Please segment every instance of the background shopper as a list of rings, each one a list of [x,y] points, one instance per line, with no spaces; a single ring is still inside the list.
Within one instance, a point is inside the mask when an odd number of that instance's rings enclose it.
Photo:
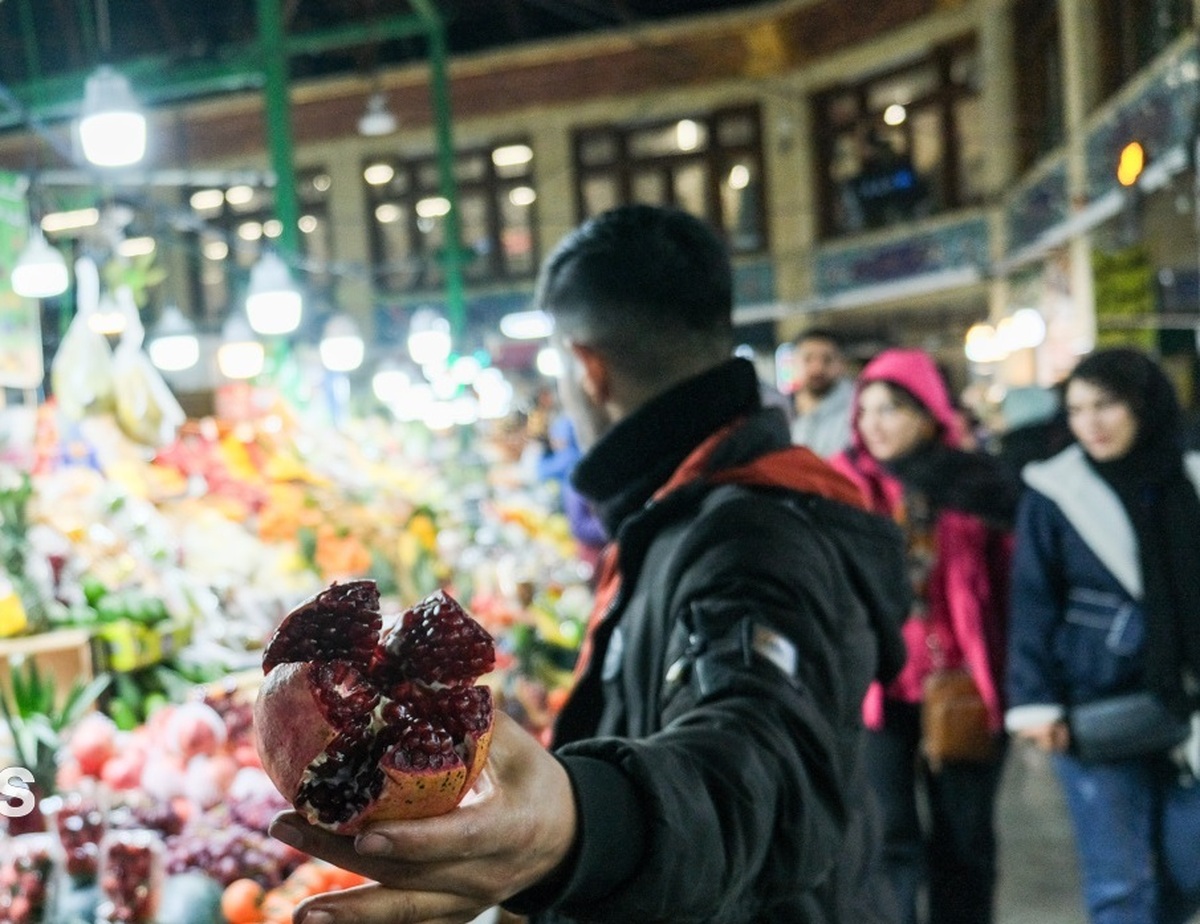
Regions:
[[[795,341],[793,364],[798,383],[794,396],[795,416],[792,426],[792,442],[807,447],[820,456],[827,458],[846,448],[851,442],[851,408],[854,390],[852,381],[846,376],[846,365],[839,337],[830,330],[814,328],[802,333]]]
[[[1027,491],[1019,515],[1013,583],[1008,728],[1050,753],[1065,790],[1079,852],[1086,904],[1092,924],[1180,924],[1200,907],[1200,781],[1162,752],[1103,762],[1085,762],[1072,754],[1071,708],[1124,693],[1150,690],[1181,717],[1196,709],[1200,653],[1200,456],[1181,452],[1179,406],[1168,378],[1150,358],[1132,348],[1099,351],[1082,360],[1066,381],[1065,402],[1075,444],[1026,470]]]
[[[874,510],[900,522],[906,537],[915,605],[904,629],[909,656],[901,675],[885,688],[874,687],[863,708],[870,733],[866,764],[885,819],[885,865],[905,922],[916,923],[922,886],[928,886],[929,921],[935,924],[972,924],[991,921],[996,875],[995,801],[1003,753],[1001,689],[1009,539],[1006,530],[1014,513],[1018,487],[992,457],[959,451],[959,424],[948,390],[930,355],[916,349],[887,349],[866,366],[857,384],[853,447],[831,461],[858,484]],[[922,685],[935,668],[966,667],[987,707],[988,725],[998,742],[993,758],[982,762],[950,761],[935,771],[920,758]],[[923,830],[922,813],[929,817],[929,831]]]

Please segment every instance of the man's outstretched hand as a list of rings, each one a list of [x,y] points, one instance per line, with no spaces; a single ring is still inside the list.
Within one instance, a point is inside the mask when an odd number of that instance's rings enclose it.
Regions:
[[[307,824],[299,814],[286,811],[274,820],[269,833],[291,846],[380,883],[311,898],[296,909],[296,924],[461,924],[545,878],[563,862],[570,851],[576,832],[576,812],[570,782],[562,765],[512,719],[498,711],[487,763],[475,788],[458,807],[445,815],[419,820],[383,822],[371,826],[355,838],[337,835]]]

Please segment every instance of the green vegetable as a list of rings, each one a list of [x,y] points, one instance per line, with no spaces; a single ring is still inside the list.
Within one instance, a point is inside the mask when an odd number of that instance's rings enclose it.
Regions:
[[[108,589],[104,582],[92,575],[88,574],[83,576],[81,583],[81,587],[86,601],[90,606],[95,607],[99,602],[103,598],[108,594]]]

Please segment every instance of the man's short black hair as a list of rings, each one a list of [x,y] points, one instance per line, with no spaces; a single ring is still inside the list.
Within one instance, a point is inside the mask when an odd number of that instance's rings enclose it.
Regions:
[[[726,245],[705,222],[679,209],[645,205],[630,205],[612,209],[585,222],[562,241],[546,261],[539,284],[539,304],[554,314],[585,310],[594,313],[652,315],[660,321],[696,330],[729,330],[732,324],[732,275]]]
[[[554,316],[557,329],[567,336],[609,348],[614,360],[636,372],[656,362],[670,363],[677,352],[712,343],[727,351],[732,347],[732,269],[723,240],[704,221],[676,208],[631,204],[607,211],[585,222],[567,236],[544,262],[537,285],[536,305]]]
[[[844,351],[844,343],[842,337],[830,328],[820,327],[811,327],[800,333],[793,341],[794,346],[798,347],[806,342],[818,340],[830,343],[839,353]]]

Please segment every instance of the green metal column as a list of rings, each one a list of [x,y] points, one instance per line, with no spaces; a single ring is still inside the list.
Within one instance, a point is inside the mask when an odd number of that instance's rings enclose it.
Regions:
[[[258,27],[264,77],[264,102],[268,150],[272,167],[276,176],[275,214],[283,227],[277,243],[285,258],[298,256],[299,250],[299,210],[288,94],[288,63],[281,0],[257,0]]]
[[[427,22],[431,73],[430,84],[431,103],[433,112],[439,176],[439,192],[451,205],[445,219],[446,250],[444,263],[447,315],[456,347],[461,347],[461,337],[465,330],[464,254],[462,248],[458,201],[454,168],[454,149],[447,63],[447,45],[443,23],[429,0],[413,0],[413,5]]]
[[[77,6],[79,14],[80,35],[84,59],[89,62],[95,62],[97,58],[97,42],[95,18],[96,12],[93,0],[78,0]],[[105,55],[109,54],[110,49],[101,49]]]
[[[41,78],[41,66],[36,34],[34,14],[32,8],[32,0],[20,0],[19,15],[26,62],[30,79],[37,80]]]

